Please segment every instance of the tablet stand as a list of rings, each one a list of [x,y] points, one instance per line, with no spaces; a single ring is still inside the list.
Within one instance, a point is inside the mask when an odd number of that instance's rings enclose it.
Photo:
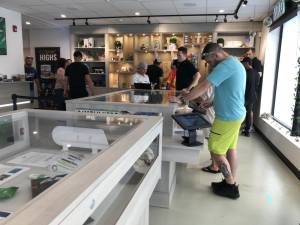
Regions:
[[[197,141],[197,135],[196,130],[188,130],[188,132],[189,136],[187,138],[186,136],[182,136],[183,140],[184,139],[182,143],[184,145],[189,147],[202,145],[203,143]]]

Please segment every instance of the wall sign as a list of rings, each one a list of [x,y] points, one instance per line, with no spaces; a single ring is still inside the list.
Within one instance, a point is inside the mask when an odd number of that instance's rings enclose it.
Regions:
[[[284,15],[286,11],[286,7],[285,0],[280,0],[274,5],[273,12],[273,20],[274,22],[280,18],[280,17]]]
[[[36,67],[37,71],[41,76],[43,78],[47,78],[54,74],[55,74],[57,60],[60,58],[60,48],[58,47],[42,47],[38,48],[35,48],[36,63]]]
[[[7,51],[6,38],[6,29],[5,18],[0,17],[0,55],[7,55]]]

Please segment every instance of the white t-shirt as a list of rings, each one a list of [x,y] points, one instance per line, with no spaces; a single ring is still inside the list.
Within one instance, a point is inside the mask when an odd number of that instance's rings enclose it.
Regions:
[[[142,75],[138,73],[135,73],[133,76],[132,84],[136,83],[149,84],[150,84],[150,82],[149,78],[147,74]]]

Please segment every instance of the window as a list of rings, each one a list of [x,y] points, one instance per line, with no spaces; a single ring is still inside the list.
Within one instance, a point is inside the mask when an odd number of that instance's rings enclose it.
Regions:
[[[295,102],[294,95],[294,89],[297,82],[296,78],[297,72],[297,57],[298,35],[298,18],[294,17],[283,25],[283,31],[282,33],[281,48],[279,66],[275,99],[274,112],[273,116],[280,122],[288,128],[291,129],[292,123],[293,106]]]

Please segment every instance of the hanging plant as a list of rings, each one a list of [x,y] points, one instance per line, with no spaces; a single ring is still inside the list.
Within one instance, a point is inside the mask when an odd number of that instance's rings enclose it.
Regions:
[[[300,136],[300,56],[297,61],[298,65],[298,71],[296,79],[298,80],[297,86],[295,89],[295,101],[294,112],[292,120],[293,120],[293,124],[291,134],[291,136]]]

